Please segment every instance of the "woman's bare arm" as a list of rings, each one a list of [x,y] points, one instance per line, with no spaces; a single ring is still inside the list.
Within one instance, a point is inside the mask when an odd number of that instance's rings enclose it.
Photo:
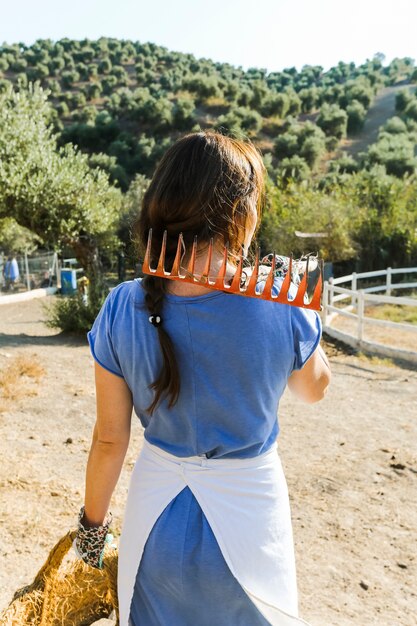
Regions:
[[[330,366],[327,358],[320,344],[315,351],[305,364],[302,369],[293,371],[288,380],[288,387],[294,394],[302,400],[308,403],[313,403],[322,399],[327,391],[331,378]]]
[[[94,428],[91,447],[87,464],[85,492],[85,522],[89,525],[101,525],[108,509],[111,497],[118,480],[129,443],[131,419],[133,405],[132,396],[129,388],[124,380],[108,371],[95,362],[95,373],[97,416]]]

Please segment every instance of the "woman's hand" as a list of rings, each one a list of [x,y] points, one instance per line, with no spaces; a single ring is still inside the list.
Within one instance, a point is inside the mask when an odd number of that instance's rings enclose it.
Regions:
[[[77,534],[73,543],[73,547],[77,555],[88,565],[95,568],[102,569],[102,565],[105,547],[106,543],[112,540],[113,536],[108,531],[112,518],[111,512],[108,514],[103,524],[99,526],[95,525],[91,526],[85,521],[84,510],[84,505],[80,510],[78,518],[78,525]]]

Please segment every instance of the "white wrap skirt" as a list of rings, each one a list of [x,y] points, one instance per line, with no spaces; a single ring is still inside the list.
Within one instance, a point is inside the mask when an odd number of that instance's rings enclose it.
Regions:
[[[276,444],[266,452],[256,457],[246,458],[207,459],[203,456],[177,457],[145,441],[131,476],[127,502],[119,547],[118,587],[120,626],[129,626],[129,617],[136,576],[147,539],[157,519],[172,500],[187,486],[196,498],[211,528],[230,571],[267,621],[274,626],[295,626],[307,623],[298,617],[296,576],[292,528],[287,487]]]

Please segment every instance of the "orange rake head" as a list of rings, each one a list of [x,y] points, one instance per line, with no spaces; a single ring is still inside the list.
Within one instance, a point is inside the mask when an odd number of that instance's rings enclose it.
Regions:
[[[307,292],[309,280],[309,256],[299,260],[295,260],[290,256],[286,268],[278,270],[277,262],[287,258],[278,256],[274,253],[265,257],[260,262],[260,249],[257,250],[254,266],[250,268],[243,267],[243,251],[240,255],[239,261],[232,279],[225,283],[226,272],[228,265],[228,245],[224,246],[222,263],[216,277],[210,276],[210,272],[213,249],[213,238],[209,243],[206,260],[202,274],[198,276],[194,271],[197,252],[197,237],[194,238],[191,254],[186,270],[181,267],[181,260],[185,252],[185,248],[182,233],[179,234],[175,258],[170,272],[165,270],[165,262],[167,238],[167,231],[164,232],[158,263],[155,269],[151,269],[152,230],[150,228],[145,256],[143,261],[142,272],[154,276],[166,278],[192,284],[199,284],[211,289],[290,305],[308,309],[321,310],[321,298],[323,283],[323,261],[314,259],[318,276],[310,299]],[[282,282],[276,280],[278,276],[282,276]]]

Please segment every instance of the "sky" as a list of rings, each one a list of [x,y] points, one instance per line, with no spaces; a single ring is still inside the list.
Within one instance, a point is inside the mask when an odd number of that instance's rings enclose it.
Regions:
[[[387,64],[395,57],[411,57],[417,61],[417,0],[351,0],[347,2],[338,0],[177,0],[65,0],[1,0],[0,42],[32,44],[36,39],[50,39],[54,41],[64,37],[75,39],[95,39],[104,36],[158,44],[172,51],[191,53],[198,58],[209,58],[216,62],[226,62],[246,70],[251,67],[264,68],[268,73],[294,66],[299,70],[304,65],[320,65],[326,70],[341,61],[361,64],[379,52],[385,54]]]

